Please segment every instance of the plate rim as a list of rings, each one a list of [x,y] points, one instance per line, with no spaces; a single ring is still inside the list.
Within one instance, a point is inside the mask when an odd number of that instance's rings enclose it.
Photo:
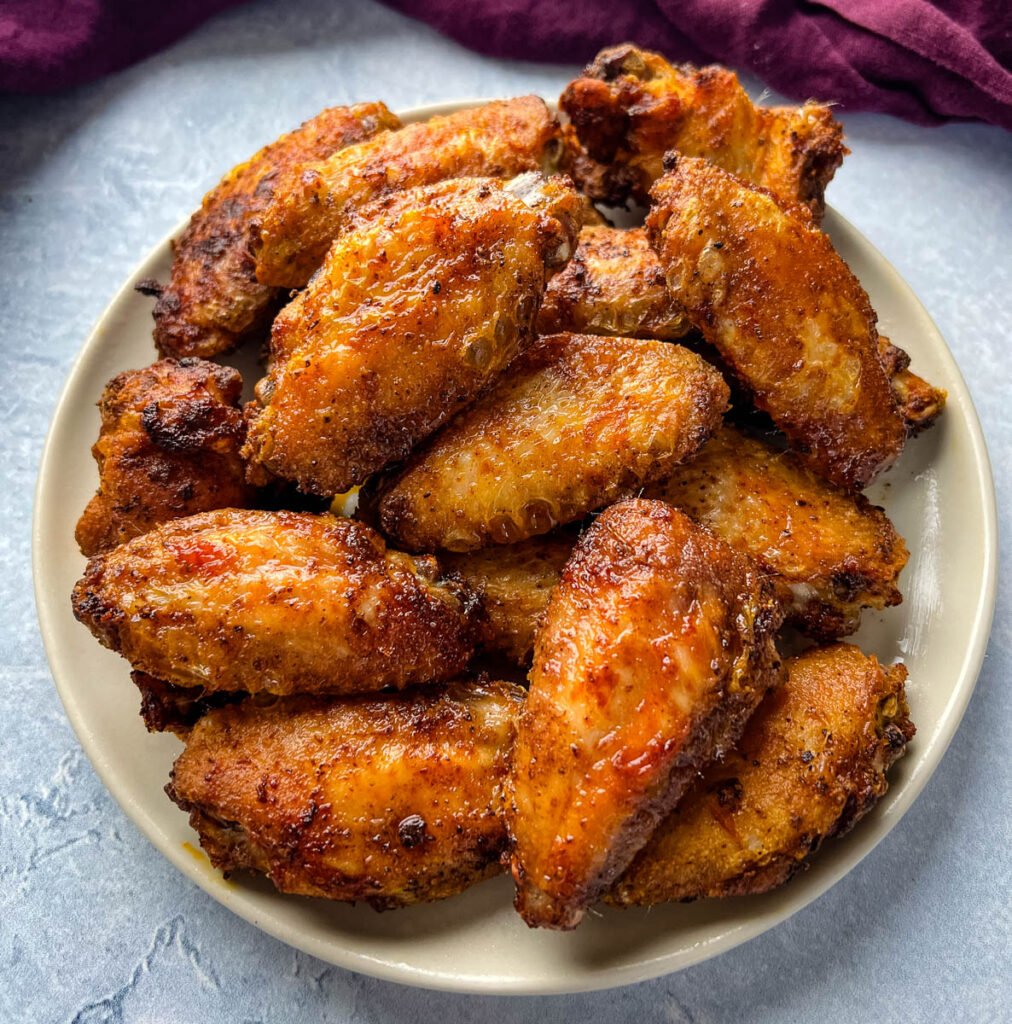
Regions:
[[[975,481],[981,485],[983,578],[972,620],[970,637],[937,729],[928,737],[922,758],[925,768],[912,775],[889,807],[889,818],[876,830],[865,830],[816,891],[795,897],[769,922],[763,914],[732,924],[713,940],[632,964],[600,968],[595,976],[580,975],[572,984],[563,979],[516,982],[500,976],[466,977],[426,970],[403,961],[383,960],[346,947],[335,951],[329,942],[295,934],[290,923],[261,915],[237,890],[218,885],[187,851],[168,841],[155,819],[119,784],[119,778],[78,708],[73,683],[63,665],[57,637],[60,628],[43,588],[46,564],[43,499],[50,488],[58,427],[100,338],[109,331],[121,305],[134,296],[134,286],[148,264],[158,260],[189,223],[189,215],[146,252],[108,302],[76,354],[53,409],[38,466],[32,513],[32,565],[34,598],[45,652],[54,684],[76,738],[105,788],[142,835],[182,874],[222,906],[275,939],[333,965],[387,981],[428,990],[484,995],[558,995],[618,988],[672,974],[734,949],[784,922],[829,891],[882,841],[911,807],[938,768],[962,720],[977,683],[990,638],[997,595],[998,563],[997,499],[991,462],[979,416],[964,378],[944,336],[913,289],[875,245],[831,205],[826,210],[876,258],[890,288],[917,307],[941,343],[934,350],[950,374],[949,401],[957,399],[967,427]],[[463,98],[405,108],[396,113],[407,123],[491,102],[488,98]]]

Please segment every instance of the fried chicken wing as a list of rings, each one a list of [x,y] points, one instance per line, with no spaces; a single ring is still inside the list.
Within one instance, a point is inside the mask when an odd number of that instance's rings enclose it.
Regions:
[[[530,926],[570,929],[623,870],[702,767],[736,742],[748,716],[780,675],[774,639],[780,613],[771,589],[752,562],[662,502],[632,499],[605,509],[579,542],[552,596],[536,643],[527,704],[520,719],[507,798],[507,823],[513,843],[511,866],[517,887],[516,908]]]
[[[479,596],[484,614],[480,639],[484,650],[503,654],[519,664],[525,664],[530,657],[536,633],[552,592],[572,551],[577,538],[575,533],[560,530],[507,546],[495,546],[464,554],[446,554],[440,557],[441,566],[461,578]]]
[[[690,463],[680,466],[668,480],[651,486],[644,495],[670,502],[740,551],[749,554],[768,573],[787,612],[788,620],[810,635],[831,640],[857,630],[862,608],[881,608],[901,603],[898,578],[908,558],[907,548],[882,509],[872,505],[861,495],[851,495],[831,486],[810,472],[793,453],[783,451],[724,425]]]
[[[472,550],[495,543],[513,543],[579,518],[671,473],[677,464],[693,455],[719,423],[729,395],[722,377],[699,357],[681,347],[648,340],[561,334],[542,338],[512,365],[494,389],[464,412],[414,455],[378,502],[381,528],[410,550]]]
[[[572,259],[548,284],[538,322],[539,333],[546,334],[568,331],[580,333],[676,340],[688,333],[693,327],[668,294],[663,271],[643,228],[619,229],[606,226],[586,226],[580,233],[578,246]]]
[[[99,468],[99,487],[77,524],[76,539],[83,554],[90,556],[113,547],[143,533],[165,521],[216,508],[247,506],[254,494],[245,481],[245,468],[240,455],[245,433],[239,402],[242,384],[238,371],[198,359],[163,360],[143,369],[121,373],[108,383],[100,399],[101,434],[91,450]]]
[[[530,343],[549,268],[567,260],[574,248],[583,202],[566,179],[530,175],[506,185],[491,179],[457,179],[399,193],[363,214],[338,238],[314,281],[278,316],[272,331],[270,371],[256,388],[260,408],[251,405],[245,457],[272,475],[295,481],[303,491],[321,495],[343,493],[392,461],[398,460],[486,387]]]
[[[470,593],[434,582],[439,570],[433,558],[415,558],[389,549],[371,528],[354,520],[305,513],[219,510],[169,522],[91,561],[73,593],[74,613],[104,645],[126,657],[134,668],[177,686],[256,693],[356,693],[450,678],[465,668],[472,651]]]
[[[140,290],[159,296],[153,312],[155,344],[163,355],[212,357],[229,351],[266,328],[279,303],[281,290],[257,282],[253,257],[249,251],[251,222],[263,212],[274,195],[276,184],[291,167],[327,157],[345,147],[399,127],[401,122],[380,102],[329,108],[264,148],[233,170],[207,195],[181,238],[173,244],[173,259],[170,282],[164,289],[155,282],[144,282]]]
[[[501,870],[500,858],[506,839],[501,810],[502,791],[523,690],[509,683],[464,682],[367,698],[291,697],[261,708],[249,703],[210,712],[197,723],[173,769],[168,795],[191,815],[190,820],[213,864],[225,871],[249,869],[266,874],[280,891],[345,901],[364,900],[380,910],[448,897]]]
[[[835,485],[860,490],[899,456],[907,431],[880,355],[875,313],[862,286],[804,210],[792,211],[767,190],[759,190],[703,160],[681,157],[674,168],[656,183],[646,228],[665,270],[668,289],[752,396],[757,407],[769,414],[810,466]]]
[[[567,134],[567,170],[590,197],[617,206],[631,199],[645,204],[652,183],[661,176],[663,156],[670,150],[705,159],[792,202],[806,204],[818,219],[823,214],[823,192],[847,152],[842,140],[842,128],[826,105],[810,102],[801,107],[763,108],[753,105],[734,73],[724,67],[674,67],[658,54],[625,44],[605,49],[563,93],[559,105],[572,121]]]
[[[392,192],[461,177],[510,178],[527,171],[553,171],[561,146],[557,121],[540,97],[527,96],[491,103],[402,128],[335,153],[331,158],[294,167],[279,178],[274,194],[255,231],[256,275],[262,283],[286,287],[302,287],[320,265],[347,217],[366,204]]]
[[[900,663],[886,668],[851,645],[839,644],[809,651],[787,661],[787,681],[768,696],[748,724],[736,750],[721,762],[712,762],[606,896],[608,903],[625,906],[762,893],[787,882],[827,838],[842,834],[871,809],[887,790],[887,770],[904,752],[915,731],[909,716],[903,687],[908,673]]]

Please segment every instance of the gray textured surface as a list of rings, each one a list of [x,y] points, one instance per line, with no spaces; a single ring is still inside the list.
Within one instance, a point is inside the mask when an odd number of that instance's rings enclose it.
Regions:
[[[1003,580],[989,654],[968,714],[938,773],[902,824],[841,884],[794,919],[731,954],[666,979],[600,995],[541,1000],[473,998],[416,992],[327,967],[262,935],[188,883],[137,833],[99,783],[75,741],[52,685],[35,624],[29,562],[31,498],[41,445],[61,384],[89,328],[134,265],[226,169],[265,141],[327,104],[383,97],[393,108],[464,96],[559,90],[571,69],[492,62],[464,52],[424,28],[371,4],[300,2],[272,7],[262,2],[221,16],[167,52],[107,81],[53,99],[0,97],[0,368],[5,387],[0,596],[2,601],[0,709],[5,737],[0,769],[0,1021],[279,1021],[300,1018],[351,1022],[594,1019],[623,1021],[1012,1020],[1009,802],[1012,779],[1007,747],[1012,717],[1012,594]],[[924,130],[876,116],[845,117],[852,153],[830,199],[886,254],[933,314],[963,369],[981,415],[995,467],[1004,537],[1012,535],[1012,421],[1007,346],[1011,334],[1012,137],[976,125]]]

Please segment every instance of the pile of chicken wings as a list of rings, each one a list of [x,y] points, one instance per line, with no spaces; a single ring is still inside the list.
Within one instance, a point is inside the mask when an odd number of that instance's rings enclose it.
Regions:
[[[596,902],[625,906],[764,892],[787,881],[829,837],[845,832],[887,789],[886,773],[912,737],[901,664],[886,666],[840,639],[857,630],[863,609],[895,606],[908,550],[884,512],[860,493],[942,409],[946,395],[911,372],[907,356],[879,334],[867,294],[819,227],[825,188],[847,151],[829,107],[758,108],[728,69],[680,67],[626,44],[604,50],[560,98],[561,118],[531,95],[404,126],[381,102],[326,110],[236,168],[208,195],[175,246],[170,280],[140,286],[153,296],[157,363],[118,375],[101,396],[101,433],[93,449],[101,481],[76,530],[88,564],[72,595],[76,618],[130,663],[148,729],[174,731],[185,743],[167,787],[218,868],[264,872],[280,891],[393,908],[447,897],[507,869],[516,883],[516,909],[530,926],[573,929]],[[238,371],[218,361],[242,345],[265,346],[264,372],[244,409]],[[612,227],[616,209],[646,207],[639,227]]]

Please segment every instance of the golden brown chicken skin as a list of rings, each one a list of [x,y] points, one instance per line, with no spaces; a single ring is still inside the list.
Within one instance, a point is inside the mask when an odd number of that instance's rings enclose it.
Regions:
[[[582,537],[553,592],[536,644],[527,704],[520,718],[507,800],[507,823],[513,844],[510,864],[517,887],[516,908],[529,926],[570,929],[623,870],[702,767],[736,742],[747,718],[780,674],[774,639],[780,613],[772,591],[755,565],[663,502],[634,499],[607,508]]]
[[[364,524],[348,519],[306,513],[218,510],[167,523],[91,561],[73,593],[74,613],[104,645],[124,656],[134,668],[177,686],[256,693],[356,693],[450,678],[464,669],[472,652],[470,594],[435,582],[439,570],[433,558],[416,558],[388,549],[377,533]]]
[[[548,284],[538,322],[539,333],[550,334],[564,331],[593,334],[676,340],[692,330],[692,325],[668,295],[664,273],[643,228],[621,229],[597,225],[582,228],[574,257]]]
[[[512,365],[494,389],[449,424],[412,458],[378,503],[381,528],[410,550],[472,550],[492,544],[513,543],[577,519],[671,473],[676,465],[693,455],[719,423],[729,394],[722,377],[696,355],[681,347],[650,340],[561,334],[542,338]]]
[[[330,159],[298,165],[279,177],[270,203],[263,213],[255,230],[256,272],[261,283],[285,287],[302,287],[320,265],[347,217],[365,205],[392,192],[461,177],[511,178],[528,171],[553,170],[561,147],[557,121],[540,97],[528,96],[491,103],[402,128],[335,153]]]
[[[251,405],[246,458],[269,474],[296,482],[301,490],[320,495],[344,492],[390,462],[404,458],[412,448],[479,393],[533,340],[534,323],[550,268],[566,261],[573,251],[584,202],[565,179],[531,175],[505,185],[492,179],[458,179],[400,193],[364,212],[341,234],[313,282],[278,316],[272,332],[270,371],[257,388],[259,407]]]
[[[884,667],[852,645],[839,644],[809,651],[786,662],[787,680],[769,695],[750,720],[735,751],[721,762],[712,762],[606,896],[608,903],[625,906],[762,893],[785,883],[802,867],[826,839],[843,833],[868,812],[887,791],[887,770],[904,752],[915,731],[909,717],[904,689],[907,672],[901,664]]]
[[[483,612],[480,637],[484,651],[502,653],[519,664],[528,663],[537,631],[551,594],[573,549],[578,536],[572,531],[554,531],[549,535],[537,536],[513,545],[490,547],[466,554],[444,554],[439,559],[444,569],[455,574],[479,595]]]
[[[198,359],[165,359],[143,369],[123,372],[108,382],[99,402],[101,418],[100,436],[91,449],[99,470],[99,488],[77,523],[76,538],[83,555],[90,556],[136,537],[165,521],[216,508],[250,505],[254,491],[245,483],[245,468],[239,453],[246,435],[239,403],[243,381],[237,371]]]
[[[791,622],[809,635],[831,640],[856,631],[862,608],[882,608],[901,603],[898,579],[908,557],[907,548],[882,509],[872,505],[861,495],[851,495],[827,484],[808,469],[792,454],[726,425],[711,438],[693,461],[677,468],[668,480],[648,487],[644,495],[669,502],[740,551],[750,554],[769,576]]]
[[[906,439],[906,427],[880,356],[875,314],[862,286],[803,209],[790,210],[771,193],[754,187],[701,159],[679,158],[674,168],[655,184],[647,229],[665,271],[668,289],[754,399],[755,405],[770,416],[812,468],[828,480],[847,489],[861,489],[898,457]]]
[[[724,67],[674,67],[658,54],[625,44],[605,49],[563,93],[559,105],[572,121],[567,136],[567,170],[591,198],[619,206],[630,199],[645,204],[652,183],[661,176],[663,157],[669,150],[707,160],[795,203],[806,204],[817,218],[822,216],[824,190],[847,152],[842,140],[842,128],[826,105],[810,102],[799,108],[763,108],[753,105],[734,73]]]
[[[345,147],[399,127],[401,122],[381,103],[370,103],[329,108],[257,152],[251,159],[233,169],[205,198],[181,238],[174,242],[170,283],[164,288],[154,282],[144,282],[140,290],[159,296],[153,312],[155,344],[163,355],[212,357],[232,350],[247,339],[264,331],[279,303],[281,290],[257,282],[254,260],[249,250],[251,224],[271,201],[277,183],[292,166],[327,157]]]
[[[249,869],[266,874],[280,891],[345,901],[364,901],[381,910],[449,897],[501,870],[500,859],[506,839],[502,815],[502,793],[523,689],[505,682],[459,682],[367,698],[284,698],[265,708],[246,704],[210,712],[196,724],[174,768],[168,794],[185,810],[214,866],[226,871]]]

